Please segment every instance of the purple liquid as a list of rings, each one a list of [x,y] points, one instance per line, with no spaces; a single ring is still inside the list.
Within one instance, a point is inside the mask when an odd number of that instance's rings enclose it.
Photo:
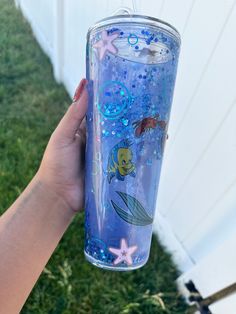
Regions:
[[[89,108],[87,116],[86,178],[86,194],[85,253],[87,260],[100,267],[115,270],[127,270],[141,267],[147,262],[149,255],[152,231],[152,222],[155,214],[156,200],[164,148],[166,138],[175,81],[179,50],[179,43],[175,37],[163,29],[142,24],[128,23],[119,23],[91,31],[87,47],[87,78],[89,82]]]

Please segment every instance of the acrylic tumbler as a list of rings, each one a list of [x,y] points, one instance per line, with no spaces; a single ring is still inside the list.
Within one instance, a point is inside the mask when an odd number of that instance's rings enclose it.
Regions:
[[[180,37],[178,32],[170,25],[154,18],[137,15],[120,15],[107,18],[99,22],[89,30],[87,38],[87,73],[89,96],[89,104],[87,118],[86,172],[85,221],[85,255],[88,261],[97,266],[106,269],[123,271],[139,268],[147,262],[149,255],[159,179],[175,82],[180,44]]]

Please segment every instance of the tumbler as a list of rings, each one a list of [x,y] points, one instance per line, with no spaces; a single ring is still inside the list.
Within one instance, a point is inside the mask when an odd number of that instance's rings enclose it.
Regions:
[[[86,73],[88,84],[89,103],[86,117],[87,125],[85,192],[85,256],[88,261],[101,268],[117,271],[125,271],[139,268],[147,262],[149,255],[152,233],[152,227],[156,205],[157,193],[164,149],[176,75],[180,43],[180,36],[176,29],[169,24],[155,18],[132,14],[112,16],[102,20],[89,29],[87,37],[86,62]]]

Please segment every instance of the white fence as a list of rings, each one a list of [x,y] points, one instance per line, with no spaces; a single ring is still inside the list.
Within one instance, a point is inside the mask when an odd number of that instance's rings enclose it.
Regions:
[[[162,18],[177,27],[182,35],[182,48],[169,133],[170,138],[167,143],[161,179],[155,228],[163,242],[173,254],[175,260],[183,273],[179,280],[180,286],[183,290],[183,283],[189,280],[193,281],[204,298],[236,282],[236,252],[235,248],[236,234],[236,108],[236,56],[235,30],[236,26],[236,9],[234,0],[140,0],[134,2],[140,13]],[[133,1],[81,0],[56,0],[46,1],[19,0],[16,1],[31,24],[36,37],[45,51],[51,59],[57,80],[63,82],[71,96],[81,77],[85,75],[85,47],[87,28],[96,21],[112,13],[120,6],[132,6]],[[214,304],[210,308],[214,314],[236,314],[236,293],[232,295]]]

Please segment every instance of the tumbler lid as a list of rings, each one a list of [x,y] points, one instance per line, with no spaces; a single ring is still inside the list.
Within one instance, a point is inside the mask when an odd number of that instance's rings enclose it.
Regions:
[[[87,39],[89,37],[90,33],[96,29],[96,30],[105,27],[103,26],[107,26],[115,24],[123,24],[125,23],[130,24],[128,23],[137,24],[143,24],[159,28],[160,29],[167,32],[171,35],[174,36],[178,43],[180,44],[181,40],[180,34],[175,27],[174,27],[170,24],[157,18],[152,17],[143,15],[135,14],[124,14],[120,15],[115,15],[107,17],[97,22],[93,26],[89,28],[87,35]]]

